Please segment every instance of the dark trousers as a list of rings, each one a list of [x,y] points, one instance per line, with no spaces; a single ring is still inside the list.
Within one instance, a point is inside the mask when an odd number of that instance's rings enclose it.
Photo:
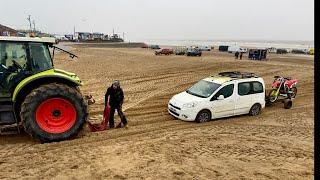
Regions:
[[[120,115],[121,121],[125,126],[127,124],[127,120],[122,110],[122,106],[114,107],[111,106],[110,109],[110,114],[109,123],[109,127],[112,128],[114,127],[114,116],[115,110],[117,110],[119,117]]]

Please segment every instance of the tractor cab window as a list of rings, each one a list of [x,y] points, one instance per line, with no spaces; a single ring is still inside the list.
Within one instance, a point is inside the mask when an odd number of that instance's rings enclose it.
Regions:
[[[12,71],[14,72],[22,68],[25,69],[27,65],[27,60],[26,47],[24,43],[20,43],[2,42],[4,43],[0,43],[0,59],[1,69],[4,71]]]
[[[21,75],[27,68],[27,58],[26,45],[25,43],[13,42],[0,42],[0,90],[0,95],[6,91],[8,91],[12,85],[13,86],[18,80]]]
[[[33,71],[38,72],[44,71],[53,68],[50,53],[48,48],[45,44],[41,43],[31,43],[29,44],[30,54],[31,64]]]

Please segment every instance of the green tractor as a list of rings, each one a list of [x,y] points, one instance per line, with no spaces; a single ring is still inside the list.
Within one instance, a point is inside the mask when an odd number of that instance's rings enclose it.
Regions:
[[[18,127],[23,126],[24,130],[33,137],[43,142],[59,141],[68,139],[76,135],[82,128],[88,115],[88,104],[85,98],[81,93],[79,87],[83,84],[76,74],[60,70],[54,68],[53,59],[55,49],[63,50],[54,46],[55,42],[55,38],[8,37],[0,36],[0,127],[8,127],[6,126]],[[75,55],[66,51],[73,58]],[[54,49],[50,53],[50,47]]]

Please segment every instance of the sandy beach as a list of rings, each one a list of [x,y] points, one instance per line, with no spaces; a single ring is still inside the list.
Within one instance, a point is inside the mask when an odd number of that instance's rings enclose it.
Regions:
[[[124,111],[128,118],[130,127],[126,129],[116,129],[92,134],[86,126],[78,136],[72,140],[55,143],[41,144],[25,134],[5,136],[0,136],[0,179],[184,179],[312,179],[314,175],[314,59],[302,56],[268,54],[268,61],[253,61],[244,56],[243,60],[235,60],[233,54],[223,53],[217,51],[203,52],[203,57],[191,57],[170,55],[155,56],[153,50],[140,48],[118,48],[80,47],[76,46],[70,49],[80,57],[75,60],[70,60],[66,54],[56,54],[55,60],[55,67],[76,73],[85,84],[81,89],[84,94],[92,94],[96,101],[90,108],[89,122],[100,122],[102,118],[105,90],[115,78],[120,80],[125,94]],[[185,90],[202,78],[215,74],[222,71],[251,71],[264,78],[268,91],[275,75],[291,76],[298,79],[298,94],[292,109],[284,109],[280,102],[263,110],[261,115],[253,117],[246,115],[220,119],[201,124],[179,121],[167,113],[167,103],[173,95]],[[117,115],[115,121],[120,122]]]

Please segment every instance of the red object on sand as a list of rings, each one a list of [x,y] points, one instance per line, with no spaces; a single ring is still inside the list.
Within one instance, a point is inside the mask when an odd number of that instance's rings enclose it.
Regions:
[[[110,107],[107,105],[105,108],[103,121],[99,124],[93,124],[89,122],[88,121],[88,126],[91,132],[103,131],[107,129],[107,127],[109,119],[110,111]]]

